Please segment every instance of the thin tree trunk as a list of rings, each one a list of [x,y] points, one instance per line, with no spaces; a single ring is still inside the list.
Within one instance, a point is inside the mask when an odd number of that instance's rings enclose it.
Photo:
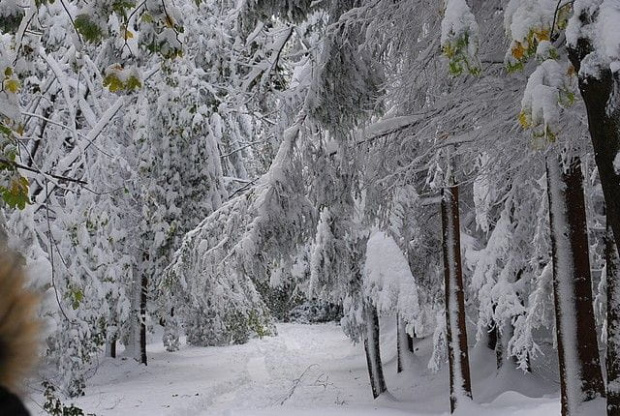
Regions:
[[[139,338],[140,346],[140,363],[146,365],[147,365],[146,340],[146,313],[147,301],[148,283],[148,279],[145,272],[143,273],[141,279],[140,304],[140,340]]]
[[[497,340],[495,348],[496,364],[496,368],[499,370],[504,365],[506,357],[505,341],[507,335],[506,333],[502,334],[497,326],[495,330],[496,334]]]
[[[607,386],[607,416],[613,416],[620,415],[620,288],[618,283],[619,262],[618,253],[615,246],[612,233],[609,226],[605,241],[606,280],[607,284],[607,354],[606,358]]]
[[[397,373],[401,373],[404,369],[405,365],[405,355],[410,352],[409,347],[409,336],[406,330],[406,323],[398,313],[397,315]]]
[[[495,351],[498,341],[498,331],[496,326],[494,325],[487,325],[486,335],[487,333],[486,345],[488,349]]]
[[[116,358],[117,329],[114,326],[114,331],[113,333],[109,333],[106,340],[105,351],[105,356],[108,357],[112,358]]]
[[[117,356],[117,337],[115,336],[111,339],[110,344],[110,357],[112,358],[116,358]]]
[[[488,348],[494,351],[496,358],[496,368],[500,369],[503,363],[503,343],[502,345],[503,338],[498,323],[494,322],[487,325],[487,340],[486,344]],[[496,309],[497,304],[493,304],[492,308],[494,314]]]
[[[560,374],[561,378],[562,416],[575,415],[583,403],[604,395],[604,387],[600,365],[595,321],[593,309],[589,256],[582,173],[579,158],[574,157],[564,171],[557,155],[550,155],[547,159],[548,192],[553,264],[553,280]]]
[[[516,366],[516,361],[515,357],[508,354],[509,348],[508,348],[510,340],[511,340],[514,334],[514,327],[509,319],[503,324],[503,331],[500,333],[498,330],[498,341],[496,350],[497,368],[499,369],[505,366],[510,364],[514,369]]]
[[[123,343],[125,344],[125,350],[124,355],[138,361],[140,358],[140,341],[141,319],[141,295],[142,287],[140,266],[134,265],[132,272],[131,311],[128,321],[129,321],[129,330],[127,336],[127,340],[123,339]]]
[[[445,288],[445,302],[447,333],[448,353],[450,372],[450,398],[451,412],[455,411],[460,400],[472,397],[465,315],[464,296],[460,247],[460,228],[458,198],[458,186],[443,189],[441,207],[443,239],[442,245],[444,264]]]
[[[164,327],[164,333],[162,341],[167,351],[170,352],[178,351],[180,346],[179,333],[179,327],[177,319],[175,315],[175,311],[174,307],[168,307],[169,312],[168,316],[163,323]]]
[[[380,354],[380,341],[379,337],[380,333],[378,313],[376,307],[369,301],[365,302],[366,322],[367,330],[364,340],[364,344],[372,392],[375,399],[387,390],[382,365]]]

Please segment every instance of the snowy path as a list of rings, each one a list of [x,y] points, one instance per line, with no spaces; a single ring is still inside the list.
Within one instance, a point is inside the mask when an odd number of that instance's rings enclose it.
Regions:
[[[393,332],[384,335],[384,356],[388,386],[392,393],[374,402],[371,397],[362,346],[350,344],[339,327],[332,324],[316,325],[282,324],[278,326],[279,336],[253,340],[246,345],[204,348],[185,346],[177,353],[167,353],[157,343],[150,346],[148,368],[127,361],[107,359],[101,364],[96,375],[88,381],[86,396],[75,401],[76,405],[98,416],[126,415],[135,416],[315,416],[376,415],[387,416],[445,414],[447,407],[447,373],[432,375],[420,363],[412,362],[412,368],[408,375],[395,375]],[[507,391],[490,404],[476,405],[463,414],[482,415],[550,415],[559,413],[557,399],[529,399],[517,393]],[[43,414],[33,403],[33,414]],[[35,402],[41,403],[43,398],[35,397]]]

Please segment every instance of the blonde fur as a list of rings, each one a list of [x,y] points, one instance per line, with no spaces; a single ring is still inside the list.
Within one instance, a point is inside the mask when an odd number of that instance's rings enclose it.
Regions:
[[[39,324],[36,314],[37,297],[24,288],[25,280],[25,275],[16,257],[8,254],[0,254],[0,385],[14,392],[20,392],[24,378],[36,362],[37,354],[37,345]]]

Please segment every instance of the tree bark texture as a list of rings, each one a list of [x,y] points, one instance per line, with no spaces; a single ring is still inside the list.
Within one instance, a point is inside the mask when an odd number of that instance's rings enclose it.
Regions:
[[[365,308],[367,333],[364,339],[364,344],[370,381],[372,392],[375,399],[387,390],[380,353],[380,333],[378,313],[376,308],[370,301],[366,301]]]
[[[560,373],[561,378],[562,416],[576,415],[580,404],[604,395],[604,385],[600,365],[592,294],[586,219],[583,182],[579,158],[574,158],[565,167],[556,155],[550,155],[547,159],[548,192],[553,264],[553,284]]]
[[[609,66],[601,66],[598,70],[598,77],[579,73],[579,89],[585,103],[588,120],[588,126],[595,154],[595,159],[599,174],[606,204],[607,221],[613,232],[616,247],[620,247],[620,176],[614,168],[614,160],[620,149],[620,103],[611,101],[618,100],[618,93],[614,94],[614,90],[620,88],[620,75],[612,72]],[[569,58],[578,74],[584,58],[593,51],[593,46],[588,38],[583,37],[578,40],[577,45],[568,48]],[[587,10],[579,18],[583,25],[590,24],[597,11]]]
[[[442,190],[441,212],[443,240],[442,244],[444,264],[445,290],[445,302],[449,366],[450,374],[450,402],[451,412],[454,412],[458,405],[459,399],[472,397],[465,314],[465,308],[460,247],[460,227],[458,197],[458,186],[447,187]]]
[[[606,277],[607,289],[607,347],[606,362],[607,384],[607,416],[613,416],[620,415],[620,307],[619,266],[620,262],[617,250],[615,246],[611,229],[608,227],[605,245]]]

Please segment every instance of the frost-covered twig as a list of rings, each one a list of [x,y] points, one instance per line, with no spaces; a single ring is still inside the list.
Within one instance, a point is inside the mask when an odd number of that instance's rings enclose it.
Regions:
[[[280,404],[281,406],[292,397],[296,390],[302,382],[303,378],[310,369],[314,367],[318,367],[318,365],[317,364],[313,364],[309,366],[303,371],[299,377],[293,380],[293,384],[284,399],[281,400]]]
[[[53,174],[48,172],[44,172],[38,169],[33,168],[4,158],[0,158],[0,165],[6,165],[36,173],[51,177],[59,180],[77,183],[84,185],[88,184],[87,182],[79,179],[67,177],[65,176]]]

